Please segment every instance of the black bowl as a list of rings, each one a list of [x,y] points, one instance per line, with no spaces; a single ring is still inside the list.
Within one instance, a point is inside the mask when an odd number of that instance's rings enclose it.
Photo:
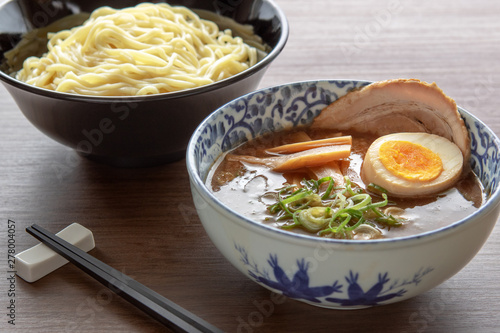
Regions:
[[[284,48],[288,35],[288,24],[282,11],[271,0],[249,1],[216,0],[212,1],[201,0],[167,1],[172,5],[183,5],[194,10],[198,9],[207,10],[231,18],[240,23],[251,24],[258,35],[271,47],[271,51],[254,66],[230,78],[201,87],[176,92],[144,96],[122,97],[98,97],[61,93],[33,86],[15,79],[12,74],[15,69],[7,65],[4,54],[17,45],[26,32],[44,27],[66,16],[83,12],[89,12],[104,5],[116,8],[134,6],[144,1],[128,1],[114,0],[100,1],[78,0],[69,1],[53,0],[42,2],[27,0],[12,0],[0,6],[0,78],[22,112],[30,122],[49,137],[76,150],[80,154],[94,160],[121,167],[135,167],[155,165],[173,161],[184,157],[186,146],[193,131],[206,116],[225,103],[256,88],[269,65]]]

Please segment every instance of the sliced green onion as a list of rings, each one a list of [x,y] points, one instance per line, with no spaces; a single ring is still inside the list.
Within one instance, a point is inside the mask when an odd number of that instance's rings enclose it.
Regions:
[[[328,215],[329,211],[326,207],[311,207],[303,210],[298,213],[298,222],[305,228],[310,231],[316,232],[324,228],[324,227],[329,221]]]
[[[387,194],[375,185],[369,185],[381,192],[383,200],[374,203],[371,195],[358,188],[346,177],[345,182],[345,188],[335,188],[334,180],[330,177],[326,177],[319,180],[305,179],[300,183],[303,187],[297,189],[297,185],[289,185],[277,190],[276,197],[277,202],[268,207],[271,214],[275,214],[278,221],[285,221],[281,227],[287,229],[301,227],[311,232],[316,232],[320,235],[331,234],[336,238],[351,238],[355,229],[364,224],[376,225],[369,221],[386,224],[390,226],[398,226],[402,224],[403,219],[384,214],[379,208],[384,207],[389,204]],[[321,185],[327,183],[327,187]]]

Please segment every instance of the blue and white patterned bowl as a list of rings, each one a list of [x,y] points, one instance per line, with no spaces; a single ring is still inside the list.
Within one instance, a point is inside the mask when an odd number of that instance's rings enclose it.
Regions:
[[[479,120],[463,109],[459,110],[470,132],[472,153],[471,166],[479,177],[488,194],[488,202],[473,214],[444,228],[410,237],[365,241],[325,239],[283,231],[252,220],[237,213],[214,197],[204,182],[210,168],[219,155],[243,142],[268,132],[291,128],[310,123],[324,107],[352,89],[369,84],[365,81],[333,80],[291,83],[254,92],[239,98],[221,107],[204,120],[194,133],[188,146],[187,163],[193,197],[200,219],[210,238],[223,255],[246,276],[265,287],[294,299],[322,307],[341,309],[353,309],[401,301],[413,297],[434,287],[453,276],[471,260],[484,244],[499,216],[500,139]]]

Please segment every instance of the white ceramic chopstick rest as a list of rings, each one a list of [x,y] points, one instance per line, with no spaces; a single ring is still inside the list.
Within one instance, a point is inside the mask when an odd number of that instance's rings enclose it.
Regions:
[[[15,260],[16,274],[27,282],[34,282],[62,266],[69,262],[68,261],[45,245],[41,243],[21,252],[15,256]],[[73,223],[56,234],[58,236],[73,245],[86,252],[94,248],[95,244],[92,232],[88,229],[77,223]]]

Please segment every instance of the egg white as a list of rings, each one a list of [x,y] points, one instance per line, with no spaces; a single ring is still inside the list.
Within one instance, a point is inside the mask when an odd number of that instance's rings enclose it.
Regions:
[[[369,148],[364,159],[361,171],[361,176],[366,184],[373,183],[384,188],[393,196],[404,197],[424,196],[438,193],[443,191],[450,187],[459,179],[463,166],[463,156],[461,150],[454,143],[443,137],[437,135],[425,133],[394,133],[376,139]],[[434,152],[441,158],[443,169],[440,175],[435,179],[428,181],[409,180],[395,175],[388,170],[383,164],[379,156],[379,148],[385,142],[394,140],[401,141],[407,141],[424,146]]]

